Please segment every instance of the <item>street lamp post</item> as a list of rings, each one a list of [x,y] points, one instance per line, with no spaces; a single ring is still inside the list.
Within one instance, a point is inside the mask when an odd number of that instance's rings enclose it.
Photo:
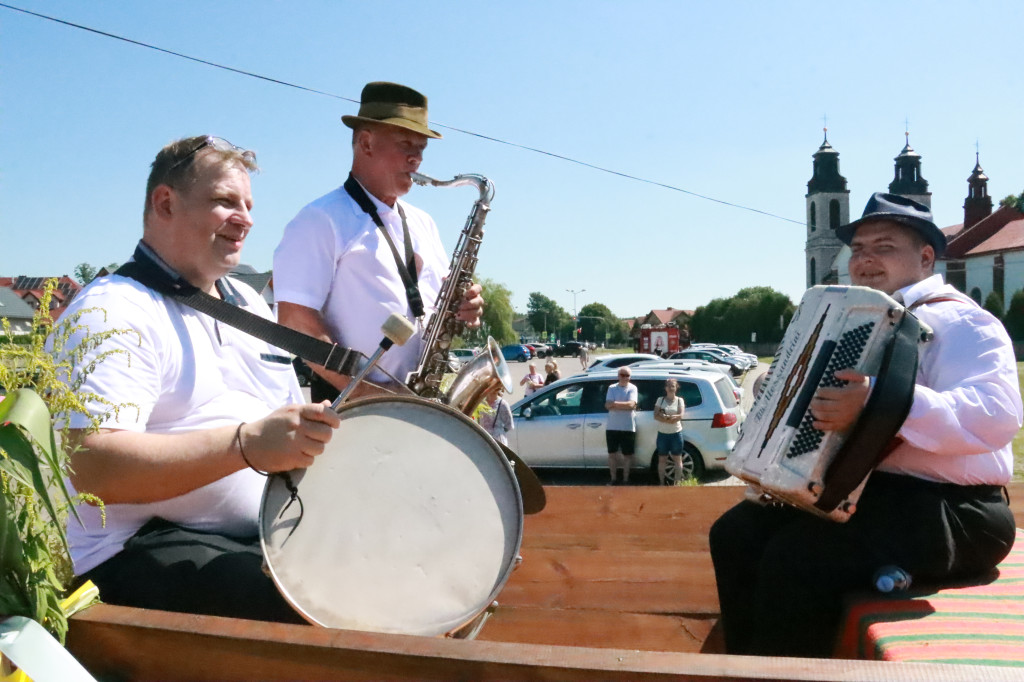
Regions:
[[[573,295],[573,323],[574,321],[573,338],[574,340],[578,339],[577,329],[576,324],[578,320],[577,317],[576,298],[577,294],[582,293],[586,291],[585,289],[575,290],[567,289],[565,290]]]

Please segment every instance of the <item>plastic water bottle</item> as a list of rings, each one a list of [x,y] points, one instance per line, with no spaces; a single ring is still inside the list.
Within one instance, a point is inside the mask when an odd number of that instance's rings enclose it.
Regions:
[[[873,579],[873,583],[876,590],[881,593],[896,593],[905,592],[910,586],[912,582],[911,576],[900,567],[892,565],[888,565],[880,568],[875,574]]]

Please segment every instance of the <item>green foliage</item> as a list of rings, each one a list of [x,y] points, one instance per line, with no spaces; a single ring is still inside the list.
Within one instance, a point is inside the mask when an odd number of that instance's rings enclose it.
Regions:
[[[478,283],[483,287],[482,295],[485,301],[484,309],[481,318],[481,326],[477,329],[467,329],[463,335],[453,340],[453,347],[468,346],[483,346],[486,342],[487,337],[491,336],[500,344],[512,343],[516,341],[517,335],[512,326],[514,312],[511,301],[512,292],[504,285],[487,278],[479,278]]]
[[[93,266],[85,261],[77,265],[74,270],[76,279],[84,286],[90,283],[97,275],[100,269]],[[115,262],[105,266],[108,271],[112,272],[118,268],[119,264]]]
[[[985,300],[983,308],[998,318],[1003,318],[1004,309],[1002,297],[995,291],[991,291]]]
[[[1024,213],[1024,191],[1019,195],[1009,195],[1003,198],[1000,202],[1000,207],[1007,206],[1014,208],[1019,212]]]
[[[538,292],[534,292],[530,294],[527,306],[527,318],[532,328],[539,334],[545,331],[549,332],[549,338],[556,336],[560,338],[571,338],[572,323],[571,315],[553,300]]]
[[[612,312],[606,305],[595,302],[584,305],[580,310],[578,316],[579,320],[578,325],[582,330],[578,340],[599,343],[604,342],[607,336],[609,343],[621,343],[625,337],[627,332],[626,324],[616,316]]]
[[[1024,289],[1015,292],[1012,296],[1004,317],[1004,324],[1010,337],[1015,341],[1024,341]]]
[[[482,278],[480,282],[483,288],[483,296],[486,301],[481,321],[483,330],[500,344],[506,344],[514,342],[517,336],[512,326],[514,311],[511,301],[512,293],[506,286],[486,278]]]
[[[86,262],[82,262],[75,266],[74,273],[76,278],[83,286],[89,284],[96,276],[97,269]]]
[[[776,342],[781,340],[786,326],[793,315],[796,307],[789,297],[769,287],[761,286],[742,289],[733,297],[726,299],[716,299],[696,309],[690,326],[694,340],[724,343],[750,343],[752,333],[757,333],[757,342]]]
[[[6,319],[0,343],[0,384],[8,393],[1,406],[3,428],[0,432],[0,595],[0,615],[23,615],[37,620],[62,641],[68,625],[59,602],[71,572],[64,527],[68,514],[75,512],[63,479],[68,472],[68,455],[63,448],[56,447],[50,414],[87,413],[88,402],[101,404],[115,412],[125,406],[117,406],[81,388],[86,376],[111,353],[101,353],[71,380],[71,367],[106,339],[125,330],[114,330],[84,337],[73,349],[68,347],[73,335],[81,329],[77,315],[61,321],[51,329],[48,310],[56,280],[48,281],[26,345],[14,343]],[[55,354],[67,353],[67,360],[57,361],[47,348],[47,337]],[[69,442],[69,429],[66,422],[60,433],[63,444]],[[94,418],[93,428],[97,427],[101,418]]]

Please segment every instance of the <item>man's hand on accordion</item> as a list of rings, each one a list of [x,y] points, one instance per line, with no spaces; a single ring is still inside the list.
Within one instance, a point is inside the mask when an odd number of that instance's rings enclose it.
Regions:
[[[835,378],[849,382],[843,387],[823,387],[818,389],[811,401],[810,408],[814,428],[824,431],[845,431],[855,423],[861,412],[870,392],[869,377],[849,369],[835,371]]]

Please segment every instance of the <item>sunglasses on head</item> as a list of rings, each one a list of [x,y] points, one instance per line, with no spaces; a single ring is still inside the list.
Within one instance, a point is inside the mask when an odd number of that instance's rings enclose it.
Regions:
[[[199,152],[209,147],[218,151],[227,152],[234,151],[239,153],[246,162],[250,163],[255,160],[255,156],[254,152],[239,147],[222,138],[214,136],[207,136],[184,156],[170,166],[164,177],[169,177],[178,169],[187,167]]]

